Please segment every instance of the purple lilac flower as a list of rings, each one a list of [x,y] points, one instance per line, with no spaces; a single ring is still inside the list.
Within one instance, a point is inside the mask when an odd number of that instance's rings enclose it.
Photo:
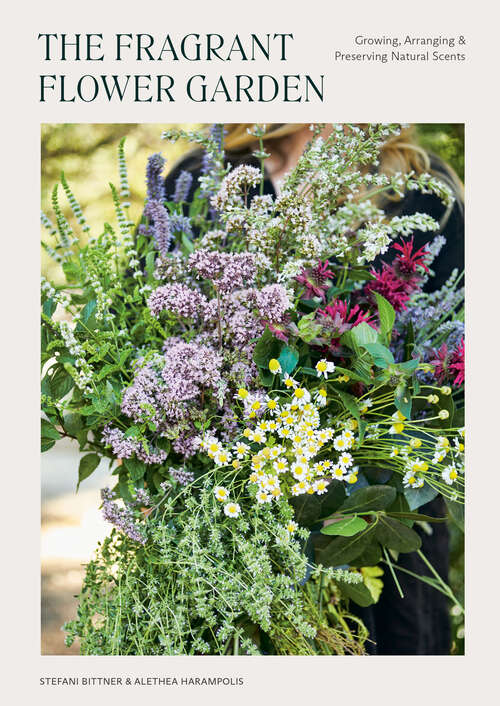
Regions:
[[[162,377],[168,388],[169,394],[174,401],[192,400],[201,392],[202,387],[216,388],[221,376],[222,358],[221,354],[209,347],[193,343],[180,343],[168,349],[165,355],[165,365],[162,371]]]
[[[145,214],[150,222],[148,233],[152,233],[156,241],[157,247],[161,255],[166,255],[169,249],[172,237],[169,215],[161,200],[155,199],[149,199],[145,207]]]
[[[155,200],[164,201],[164,182],[162,176],[162,172],[164,168],[166,161],[160,153],[156,153],[149,157],[146,170],[147,192],[147,201]]]
[[[256,295],[256,303],[259,313],[263,320],[275,323],[280,323],[283,319],[285,313],[292,305],[285,288],[282,285],[276,284],[265,285],[262,290],[258,291]]]
[[[194,481],[194,472],[181,468],[175,469],[177,468],[170,467],[169,470],[170,475],[174,481],[178,482],[181,486],[185,486]]]
[[[249,253],[221,253],[200,249],[190,255],[188,267],[196,272],[198,276],[212,281],[217,290],[224,294],[251,284],[255,280],[256,270],[253,256]]]
[[[148,300],[148,306],[153,316],[158,317],[162,311],[168,311],[176,314],[181,317],[197,321],[205,319],[207,314],[208,301],[204,295],[197,291],[190,288],[183,284],[174,282],[160,287],[153,291]]]
[[[102,435],[102,439],[106,445],[111,446],[113,453],[117,458],[131,458],[134,452],[138,459],[149,465],[153,465],[160,464],[166,459],[167,455],[165,451],[158,449],[151,448],[147,451],[141,442],[136,439],[130,438],[125,438],[124,433],[120,430],[107,425],[104,429]],[[126,392],[130,389],[129,387]]]
[[[186,202],[188,198],[189,193],[192,183],[193,179],[193,175],[186,170],[182,170],[176,180],[175,185],[175,190],[172,198],[175,203]]]
[[[113,502],[116,493],[108,489],[101,489],[101,497],[103,502],[102,511],[104,519],[112,524],[123,532],[133,540],[142,544],[146,544],[146,537],[143,530],[137,525],[133,512],[129,506],[119,507],[117,503]]]

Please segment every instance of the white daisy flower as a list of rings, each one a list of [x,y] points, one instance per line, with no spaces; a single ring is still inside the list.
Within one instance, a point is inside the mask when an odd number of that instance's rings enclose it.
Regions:
[[[328,374],[333,373],[335,369],[335,364],[332,362],[325,359],[321,359],[315,366],[317,373],[318,377],[322,376],[327,380]]]
[[[454,481],[457,479],[458,475],[456,468],[452,465],[448,465],[442,472],[441,476],[444,481],[449,485],[453,485]]]
[[[319,479],[314,482],[313,487],[314,491],[319,495],[323,494],[327,492],[328,482],[328,481],[323,479]]]
[[[229,492],[225,487],[221,486],[216,486],[213,491],[215,496],[218,501],[222,502],[228,498],[229,496]]]
[[[411,488],[416,489],[422,487],[424,483],[423,479],[415,475],[413,471],[409,469],[403,478],[403,484],[405,488]]]
[[[225,503],[224,510],[225,515],[231,518],[235,518],[239,516],[241,512],[240,504],[231,502],[226,504]]]

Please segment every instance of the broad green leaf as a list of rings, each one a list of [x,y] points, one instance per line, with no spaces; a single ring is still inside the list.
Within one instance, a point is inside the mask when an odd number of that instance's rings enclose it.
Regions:
[[[367,350],[372,357],[375,364],[379,367],[385,369],[390,365],[394,363],[394,358],[392,352],[386,347],[379,343],[365,343],[360,346]]]
[[[446,505],[452,519],[462,531],[464,531],[465,513],[465,505],[445,498]]]
[[[47,317],[51,318],[56,309],[57,304],[56,303],[53,299],[49,298],[44,303],[42,308],[43,312]]]
[[[125,468],[128,472],[132,481],[136,481],[142,478],[146,470],[146,465],[141,461],[134,457],[132,458],[124,459],[123,464]]]
[[[380,324],[380,331],[389,343],[391,339],[391,335],[395,320],[395,311],[391,304],[382,296],[377,292],[375,292],[375,296],[377,304]]]
[[[394,502],[396,495],[396,489],[387,485],[374,485],[362,488],[350,495],[339,508],[340,511],[345,512],[349,511],[358,513],[363,512],[383,510]]]
[[[299,355],[297,351],[293,348],[289,346],[284,346],[279,355],[278,360],[281,366],[284,374],[285,373],[291,374],[296,367],[299,359]]]
[[[408,387],[405,385],[398,386],[395,393],[394,402],[396,407],[407,419],[411,419],[412,403],[412,397]]]
[[[378,336],[377,331],[364,321],[357,325],[353,327],[350,331],[351,337],[354,343],[359,347],[363,346],[365,344],[373,343],[377,342]]]
[[[380,544],[376,540],[372,541],[357,558],[350,563],[353,565],[359,567],[374,566],[380,562],[382,558],[382,554]]]
[[[432,500],[438,495],[438,491],[430,486],[430,485],[424,482],[424,485],[420,488],[415,489],[411,488],[404,488],[404,495],[408,503],[410,510],[412,511]]]
[[[267,326],[264,332],[257,342],[254,349],[253,358],[254,361],[259,367],[268,369],[269,361],[273,358],[279,359],[280,353],[283,346],[283,342],[274,337]]]
[[[353,601],[357,604],[363,607],[366,607],[376,602],[368,586],[364,583],[349,584],[344,582],[337,582],[341,592],[345,597]]]
[[[368,523],[361,517],[347,517],[337,521],[335,521],[320,530],[324,535],[335,535],[347,537],[355,535],[367,527]]]
[[[410,373],[414,371],[418,367],[419,363],[420,362],[416,359],[411,359],[413,360],[409,360],[402,363],[397,364],[397,368],[404,371],[406,373]]]
[[[82,430],[83,426],[83,422],[82,417],[78,414],[70,413],[64,416],[64,427],[67,432],[71,435],[76,437],[77,433]]]
[[[86,455],[81,458],[79,466],[78,478],[77,491],[82,481],[89,477],[96,469],[99,465],[100,461],[99,455],[95,453],[91,453]]]
[[[328,486],[327,492],[322,495],[307,494],[292,498],[290,502],[295,509],[295,518],[301,526],[309,527],[336,511],[343,501],[345,497],[344,483],[333,479]]]
[[[41,436],[43,440],[58,440],[61,438],[61,434],[57,430],[48,420],[42,419],[41,422]]]
[[[380,515],[375,528],[375,536],[380,543],[388,548],[401,552],[410,552],[418,550],[421,545],[421,539],[417,533],[402,523],[390,517],[384,515]]]
[[[373,528],[369,526],[366,530],[351,537],[341,537],[343,536],[334,537],[326,547],[317,549],[316,554],[316,561],[326,566],[331,566],[336,567],[351,562],[365,550],[372,541]]]
[[[375,603],[379,600],[383,587],[383,582],[379,577],[383,575],[384,573],[383,569],[378,566],[366,566],[361,568],[361,572],[363,576],[364,585],[368,588]]]

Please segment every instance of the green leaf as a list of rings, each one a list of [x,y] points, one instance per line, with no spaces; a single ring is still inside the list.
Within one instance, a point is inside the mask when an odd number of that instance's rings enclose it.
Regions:
[[[253,358],[254,361],[259,367],[268,369],[269,361],[273,358],[279,359],[280,353],[283,346],[283,342],[274,337],[267,326],[264,332],[257,342],[254,349]]]
[[[366,607],[376,602],[368,586],[364,583],[349,584],[344,582],[337,582],[341,592],[345,597],[353,601],[357,604],[363,607]]]
[[[57,430],[48,420],[42,419],[41,422],[41,436],[43,440],[58,440],[61,438],[61,434]]]
[[[419,363],[420,362],[416,359],[412,359],[398,364],[396,366],[399,370],[403,370],[406,373],[412,373],[418,367]]]
[[[299,319],[298,324],[299,336],[304,342],[308,343],[318,336],[322,329],[321,325],[315,322],[315,312],[310,312],[312,313],[306,315]]]
[[[452,519],[464,533],[465,511],[465,506],[462,504],[445,498],[445,502],[448,510]]]
[[[95,453],[91,453],[82,457],[79,464],[77,491],[82,481],[89,477],[96,469],[99,465],[100,461],[99,455]]]
[[[384,515],[379,515],[375,530],[375,535],[377,539],[382,545],[400,552],[410,552],[418,550],[421,545],[421,539],[416,532],[397,520]]]
[[[338,390],[335,390],[336,395],[339,397],[346,410],[349,411],[358,422],[358,425],[361,421],[361,419],[358,404],[356,398],[352,395],[346,392]]]
[[[366,548],[351,564],[358,567],[374,566],[380,562],[382,558],[382,554],[380,544],[376,541],[372,541]]]
[[[377,342],[378,336],[377,331],[364,321],[359,324],[350,330],[351,337],[355,345],[361,347],[365,344],[373,343]]]
[[[346,375],[353,380],[365,383],[366,384],[373,384],[373,379],[369,376],[357,373],[355,371],[349,370],[340,366],[336,365],[335,368],[335,374],[342,375]]]
[[[297,364],[299,359],[299,355],[296,349],[292,348],[286,345],[281,351],[278,360],[281,366],[284,373],[291,374],[295,368]]]
[[[141,461],[136,458],[130,458],[128,459],[124,459],[123,464],[126,469],[127,470],[132,481],[136,481],[140,479],[144,476],[146,469],[146,465]]]
[[[347,517],[337,521],[335,521],[320,530],[324,535],[335,535],[347,537],[354,535],[366,528],[368,524],[362,517]]]
[[[388,365],[394,364],[394,358],[392,352],[386,347],[379,343],[366,343],[360,346],[364,348],[369,352],[373,359],[375,364],[379,367],[384,369],[388,367]]]
[[[57,304],[54,300],[50,298],[44,302],[42,309],[44,314],[48,317],[51,318],[56,309]]]
[[[372,485],[360,489],[351,494],[340,507],[339,510],[343,512],[349,511],[358,513],[363,512],[383,510],[394,502],[396,495],[396,489],[387,485]]]
[[[391,339],[391,335],[395,320],[395,311],[391,304],[382,296],[377,292],[375,292],[375,296],[377,304],[379,316],[381,334],[386,338],[388,343]]]
[[[295,518],[301,526],[308,527],[315,524],[320,520],[332,514],[341,504],[345,497],[344,483],[334,480],[329,483],[327,492],[322,495],[312,495],[306,494],[291,498],[290,502],[295,510]]]
[[[411,417],[412,405],[412,397],[408,387],[405,385],[398,386],[395,394],[394,401],[396,408],[400,411],[402,415],[408,419],[412,418]]]
[[[397,512],[387,511],[387,515],[394,518],[398,520],[407,519],[413,521],[422,521],[433,523],[440,523],[448,521],[446,517],[435,517],[413,512]]]
[[[409,488],[404,488],[404,495],[408,503],[410,510],[412,511],[432,500],[438,495],[438,491],[425,482],[423,487],[417,489]]]
[[[83,422],[82,417],[78,414],[70,413],[64,416],[64,427],[67,432],[71,435],[76,437],[78,432],[82,430],[83,426]]]
[[[53,398],[60,400],[74,387],[74,379],[67,373],[65,368],[68,364],[66,362],[64,367],[58,367],[57,369],[51,378],[50,385]]]
[[[334,537],[326,547],[317,549],[316,554],[316,561],[326,566],[339,566],[350,562],[356,559],[368,546],[372,539],[373,528],[370,525],[366,530],[351,537],[341,537],[343,536]]]
[[[41,442],[41,451],[42,453],[46,451],[47,451],[54,446],[56,442],[53,440],[48,440],[42,439]]]
[[[369,590],[375,603],[379,600],[383,587],[383,581],[379,577],[385,573],[382,568],[378,566],[366,566],[361,569],[364,584]]]

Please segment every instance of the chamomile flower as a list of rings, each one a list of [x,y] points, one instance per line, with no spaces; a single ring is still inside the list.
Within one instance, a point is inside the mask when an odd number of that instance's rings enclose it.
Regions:
[[[321,359],[315,366],[317,373],[318,378],[322,376],[327,380],[328,374],[333,373],[335,369],[335,364],[332,362],[325,359]]]
[[[267,503],[272,501],[272,496],[265,490],[262,490],[262,489],[257,492],[256,497],[257,503],[262,504]]]
[[[215,454],[214,459],[215,463],[219,466],[228,465],[231,461],[231,453],[221,448],[221,450]]]
[[[314,482],[313,487],[315,492],[319,495],[323,494],[327,492],[328,485],[328,481],[324,479],[319,479]]]
[[[344,435],[336,437],[333,441],[333,445],[336,451],[342,451],[344,450],[348,447],[348,443],[344,436],[342,436]]]
[[[224,513],[227,517],[234,518],[238,517],[240,515],[241,511],[240,504],[231,502],[224,505]]]
[[[292,474],[296,480],[303,480],[309,472],[309,468],[306,464],[294,463],[291,467]]]
[[[240,388],[235,396],[237,398],[242,400],[246,400],[248,398],[249,394],[248,390],[247,390],[244,388]]]
[[[339,465],[335,465],[332,470],[332,474],[331,474],[334,479],[341,480],[343,479],[346,472],[345,468]]]
[[[305,388],[301,387],[297,387],[294,391],[294,401],[299,407],[303,407],[310,402],[311,398],[309,391]]]
[[[306,481],[302,480],[292,486],[291,489],[293,495],[296,496],[306,493],[307,493],[310,487],[309,483]]]
[[[259,444],[265,444],[267,439],[266,434],[262,431],[260,429],[256,429],[253,433],[252,438],[253,441]]]
[[[422,440],[418,438],[412,438],[409,443],[412,448],[420,448],[422,445]]]
[[[282,496],[282,491],[280,487],[273,487],[270,492],[271,495],[274,500],[275,498],[275,500]]]
[[[314,393],[314,399],[316,403],[317,404],[322,407],[326,406],[327,395],[327,391],[323,388],[318,388]]]
[[[419,458],[412,462],[412,463],[410,467],[411,469],[414,473],[419,472],[426,472],[428,469],[428,464],[424,461]]]
[[[269,366],[268,366],[270,371],[273,375],[280,374],[282,373],[282,369],[281,365],[277,359],[272,358],[269,362]]]
[[[266,399],[267,407],[270,411],[273,414],[277,414],[280,410],[280,408],[278,402],[274,398],[268,397]]]
[[[284,458],[278,458],[273,464],[273,469],[279,474],[285,473],[288,469],[288,463],[286,459]]]
[[[205,443],[205,447],[207,451],[208,456],[212,458],[223,449],[222,444],[214,437],[210,437]]]
[[[403,478],[403,487],[408,488],[418,489],[424,485],[423,479],[415,475],[415,474],[412,470],[408,470],[405,474]]]
[[[395,457],[399,455],[400,451],[400,450],[397,446],[393,446],[391,449],[390,457]]]
[[[250,448],[248,445],[243,442],[238,442],[233,446],[233,450],[235,454],[238,459],[243,459],[247,454]]]
[[[287,523],[286,528],[287,532],[291,535],[292,534],[298,529],[298,523],[292,520]]]
[[[297,388],[298,386],[298,382],[291,377],[288,373],[285,373],[283,380],[284,385],[288,388]]]
[[[353,463],[353,458],[351,454],[347,452],[343,452],[339,457],[338,461],[339,465],[343,467],[344,468],[349,468]]]
[[[346,475],[344,480],[349,484],[354,484],[358,481],[358,477],[357,473],[353,470],[352,472]]]
[[[447,485],[453,485],[454,481],[457,479],[458,475],[457,471],[455,467],[449,464],[442,472],[441,476]]]
[[[222,502],[229,498],[229,492],[225,487],[221,486],[216,486],[213,491],[215,496],[218,501]]]

